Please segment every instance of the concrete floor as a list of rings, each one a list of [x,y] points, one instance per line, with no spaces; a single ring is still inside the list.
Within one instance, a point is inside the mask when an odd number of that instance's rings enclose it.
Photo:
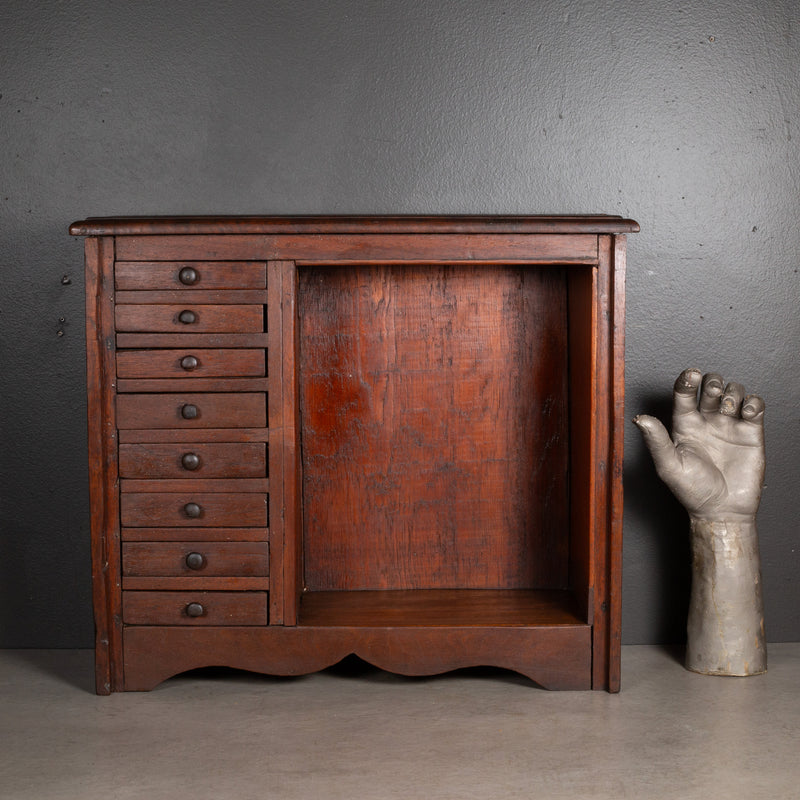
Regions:
[[[623,692],[548,693],[512,673],[482,669],[417,680],[389,675],[357,662],[303,678],[281,679],[224,671],[208,671],[173,678],[148,694],[92,695],[92,654],[87,651],[0,651],[0,796],[6,800],[111,800],[313,799],[336,800],[511,798],[682,798],[800,798],[800,643],[769,646],[769,674],[744,679],[704,677],[684,671],[674,652],[651,646],[623,648]]]

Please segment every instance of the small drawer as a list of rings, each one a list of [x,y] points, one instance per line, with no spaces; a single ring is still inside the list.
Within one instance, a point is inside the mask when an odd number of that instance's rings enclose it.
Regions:
[[[264,428],[267,423],[265,393],[213,393],[193,394],[176,393],[172,394],[119,394],[116,400],[118,429],[154,429],[209,428]]]
[[[258,478],[267,476],[267,448],[264,442],[249,443],[135,444],[121,444],[119,448],[119,470],[121,478],[141,479],[228,478]]]
[[[196,493],[182,492],[122,492],[120,496],[120,511],[122,525],[128,527],[184,527],[188,526],[207,527],[268,527],[267,494],[256,492],[200,492]]]
[[[124,591],[122,595],[123,601],[123,622],[128,625],[202,625],[213,626],[266,625],[268,620],[268,594],[264,592],[210,592]]]
[[[210,305],[192,304],[188,297],[186,304],[120,304],[115,307],[115,329],[120,332],[242,333],[264,332],[264,306],[235,304],[225,305]]]
[[[190,379],[214,377],[260,377],[265,375],[265,351],[252,349],[195,349],[191,350],[130,350],[117,352],[117,378],[167,378],[180,377]]]
[[[150,577],[250,577],[269,576],[269,550],[267,542],[131,542],[122,544],[123,576]]]
[[[122,261],[115,264],[115,289],[123,291],[137,290],[212,289],[266,289],[266,264],[262,262],[211,262],[195,261],[173,262],[126,262]]]

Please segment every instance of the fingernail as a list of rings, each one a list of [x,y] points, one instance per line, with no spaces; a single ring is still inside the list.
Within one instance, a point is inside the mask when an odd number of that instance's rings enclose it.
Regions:
[[[730,396],[727,396],[722,399],[721,404],[721,409],[722,413],[729,414],[734,413],[736,405],[734,398]]]

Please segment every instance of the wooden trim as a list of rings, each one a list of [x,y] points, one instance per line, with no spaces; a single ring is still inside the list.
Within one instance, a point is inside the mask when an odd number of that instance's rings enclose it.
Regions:
[[[178,290],[141,290],[123,291],[117,290],[117,304],[150,304],[227,305],[231,304],[262,305],[266,302],[266,292],[262,290],[221,289],[217,290]]]
[[[116,485],[118,480],[116,414],[113,390],[115,366],[113,269],[114,259],[114,240],[110,238],[88,238],[85,243],[86,287],[87,403],[88,417],[89,488],[91,505],[93,597],[96,643],[95,653],[96,687],[97,694],[108,694],[123,688],[120,576],[120,536],[119,501]]]
[[[614,257],[612,236],[601,236],[599,244],[600,260],[597,272],[598,285],[597,302],[597,371],[596,380],[595,441],[596,453],[593,460],[596,488],[594,508],[594,523],[596,534],[592,549],[594,561],[593,676],[593,688],[611,690],[609,669],[611,657],[612,604],[616,605],[618,598],[613,595],[616,580],[613,572],[610,553],[612,501],[614,482],[612,470],[614,424],[611,418],[614,402],[613,329]]]
[[[620,691],[621,666],[622,549],[623,545],[623,475],[625,412],[625,298],[626,272],[626,236],[619,235],[612,238],[613,255],[612,318],[612,380],[611,449],[610,460],[612,477],[609,504],[608,538],[609,580],[608,661],[608,692]]]
[[[123,578],[123,590],[148,591],[268,591],[270,582],[268,577],[177,577],[127,576]]]
[[[558,234],[634,232],[640,229],[635,221],[612,215],[458,216],[391,216],[279,216],[275,217],[253,216],[236,217],[224,216],[143,218],[130,217],[91,218],[73,223],[69,229],[70,234],[81,236],[93,235],[234,234],[263,234],[268,233],[307,234],[362,233],[378,230],[382,233],[406,233],[416,234],[432,232],[451,233],[554,233]]]
[[[248,628],[226,627],[174,626],[128,628],[126,638],[126,690],[149,690],[170,676],[198,667],[222,665],[275,675],[298,675],[317,671],[333,665],[351,653],[382,669],[405,675],[430,675],[478,665],[495,666],[517,671],[549,689],[584,690],[591,688],[591,667],[589,653],[590,630],[588,626],[407,627],[403,628],[371,627],[307,627],[269,626]]]
[[[122,542],[129,542],[175,541],[186,542],[198,541],[220,542],[263,542],[268,540],[269,532],[267,528],[238,527],[234,528],[169,527],[165,528],[122,528]]]
[[[269,431],[264,428],[233,428],[215,429],[187,428],[185,429],[132,429],[119,431],[119,443],[200,443],[218,442],[226,443],[269,442]]]
[[[173,378],[119,378],[117,389],[119,393],[165,393],[190,391],[195,392],[213,393],[226,392],[245,393],[266,392],[270,382],[265,378],[232,378],[177,377]]]
[[[273,578],[273,589],[270,594],[270,625],[284,625],[284,545],[285,516],[283,512],[284,479],[283,438],[283,335],[281,286],[282,282],[282,262],[269,262],[267,266],[267,306],[266,310],[267,346],[267,372],[269,377],[267,423],[270,441],[268,471],[271,490],[269,500],[270,574]]]
[[[117,348],[166,348],[185,347],[266,348],[268,339],[267,334],[262,332],[246,334],[238,333],[213,333],[201,334],[179,333],[117,333]]]
[[[282,427],[281,444],[282,476],[283,480],[282,493],[284,549],[283,564],[283,608],[285,625],[296,625],[299,601],[304,582],[302,558],[302,489],[297,358],[299,347],[299,327],[297,323],[297,294],[298,280],[296,264],[290,261],[274,262],[275,274],[281,308],[281,345],[280,349],[281,369],[281,423]]]
[[[595,264],[597,260],[597,236],[593,234],[530,234],[506,233],[498,236],[493,233],[429,233],[423,236],[416,234],[350,234],[334,233],[325,236],[301,234],[289,235],[207,235],[119,236],[116,244],[119,257],[134,260],[213,258],[224,260],[232,258],[259,260],[289,260],[315,264],[334,263],[348,264],[363,263],[420,263],[425,264],[458,262],[508,264]]]
[[[183,479],[175,478],[129,479],[123,478],[120,482],[120,491],[127,492],[165,493],[170,492],[207,492],[224,493],[228,492],[245,493],[265,493],[269,491],[269,480],[265,478],[203,478],[196,477]]]

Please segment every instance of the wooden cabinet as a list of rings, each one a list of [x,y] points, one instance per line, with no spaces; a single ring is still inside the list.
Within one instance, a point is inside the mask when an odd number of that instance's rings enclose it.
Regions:
[[[420,676],[478,664],[512,668],[548,688],[619,690],[625,235],[638,229],[636,222],[608,216],[556,217],[96,218],[72,224],[71,234],[85,236],[90,473],[97,691],[144,690],[186,669],[216,664],[288,676],[322,669],[353,653],[386,670]]]

